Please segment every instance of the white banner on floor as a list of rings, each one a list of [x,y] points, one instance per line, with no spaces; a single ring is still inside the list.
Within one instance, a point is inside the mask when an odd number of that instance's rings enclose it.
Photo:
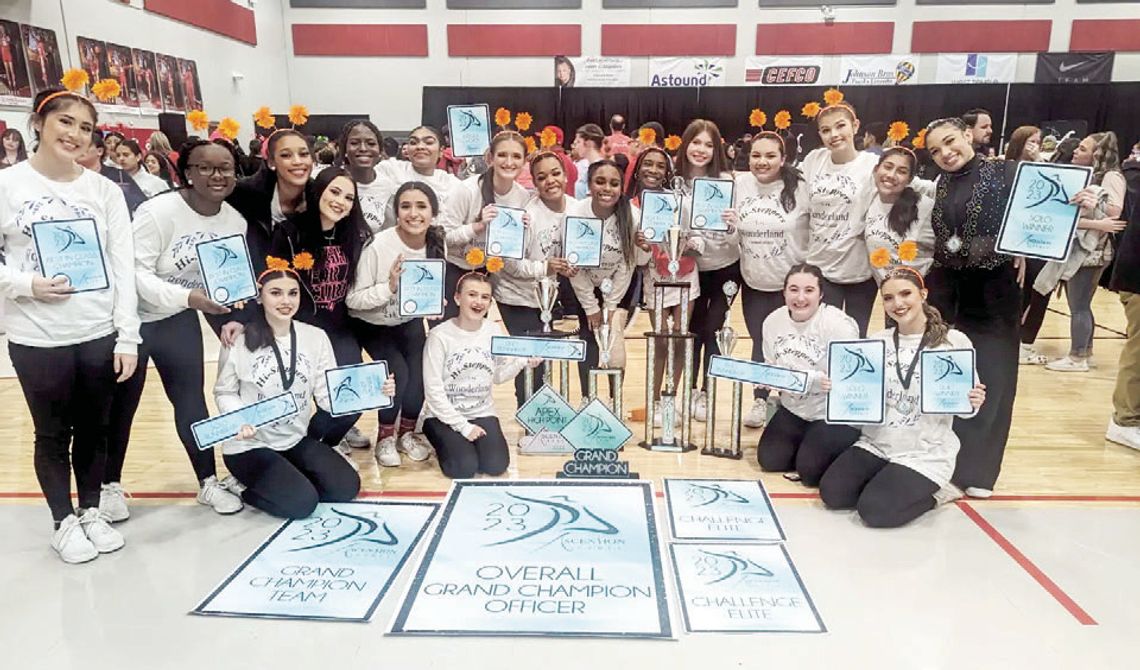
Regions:
[[[1003,53],[943,53],[938,55],[937,74],[937,84],[1006,83],[1013,82],[1016,76],[1017,54]]]
[[[784,541],[786,537],[772,507],[771,501],[761,482],[753,480],[672,479],[667,477],[664,481],[666,500],[672,536],[676,539],[691,540],[773,541]]]
[[[655,521],[653,486],[647,482],[555,481],[456,481],[442,513],[441,520],[392,623],[391,634],[632,637],[671,638],[672,633]]]
[[[903,85],[916,84],[918,80],[918,58],[910,53],[900,55],[843,56],[840,65],[839,85]]]
[[[310,518],[286,522],[192,611],[196,614],[232,616],[367,622],[439,508],[436,503],[399,502],[354,502],[350,503],[320,503]]]
[[[826,632],[826,628],[784,546],[780,544],[719,544],[675,543],[670,545],[671,558],[674,566],[686,630],[690,632]]]
[[[726,84],[725,58],[683,57],[669,57],[667,58],[649,58],[649,85],[653,87],[699,87],[722,86]]]

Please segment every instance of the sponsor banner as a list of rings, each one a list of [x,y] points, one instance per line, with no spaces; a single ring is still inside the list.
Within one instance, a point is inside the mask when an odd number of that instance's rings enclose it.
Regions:
[[[945,84],[1010,83],[1014,81],[1016,74],[1017,54],[1005,53],[943,53],[938,55],[936,83]]]
[[[761,481],[753,480],[673,479],[667,477],[664,482],[671,531],[674,539],[699,540],[782,541],[786,538]]]
[[[669,57],[667,58],[651,58],[649,62],[649,85],[653,87],[698,87],[721,86],[726,85],[725,58],[681,57]]]
[[[918,58],[910,53],[900,55],[843,56],[840,63],[839,85],[893,85],[916,84],[918,80]]]
[[[1046,52],[1048,53],[1038,53],[1034,83],[1111,83],[1115,52],[1091,52],[1069,53]]]
[[[779,56],[775,57],[765,56],[751,56],[746,59],[745,83],[766,86],[809,85],[818,85],[835,83],[833,74],[830,70],[832,59],[824,56]]]
[[[555,56],[554,61],[554,85],[561,88],[580,87],[627,87],[631,85],[631,60],[627,58],[593,56],[579,57]]]
[[[672,638],[672,631],[655,520],[653,488],[649,482],[613,481],[466,481],[454,482],[440,522],[392,622],[391,634],[512,636]]]

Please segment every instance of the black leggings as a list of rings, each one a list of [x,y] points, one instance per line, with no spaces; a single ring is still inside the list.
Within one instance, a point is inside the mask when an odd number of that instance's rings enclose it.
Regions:
[[[740,271],[739,261],[720,269],[698,272],[700,291],[700,295],[696,298],[690,321],[690,331],[696,336],[694,344],[693,363],[694,372],[701,375],[700,390],[707,390],[708,385],[707,368],[711,356],[721,353],[716,343],[715,333],[722,328],[728,311],[728,300],[723,291],[724,282],[733,281],[739,287],[743,282]]]
[[[337,446],[361,416],[357,414],[335,417],[325,410],[318,407],[316,412],[312,415],[307,433],[308,437],[321,441],[330,446]],[[335,331],[324,330],[332,346],[337,366],[353,365],[362,363],[361,346],[355,333],[356,323],[350,322],[342,328]],[[322,378],[316,383],[325,383]]]
[[[443,474],[452,479],[464,479],[471,478],[480,473],[496,476],[506,471],[510,459],[508,446],[497,417],[478,417],[469,422],[486,430],[486,435],[472,442],[448,425],[435,418],[426,418],[423,425],[424,434],[435,450]]]
[[[589,393],[589,371],[598,368],[600,357],[600,350],[584,308],[579,304],[577,308],[578,320],[578,327],[577,336],[585,341],[585,359],[577,364],[582,398],[587,398]],[[594,293],[602,310],[606,309],[600,290],[595,287]],[[624,333],[611,333],[611,340],[624,336]],[[610,384],[610,394],[616,394],[617,390],[613,388],[613,381],[611,377]],[[623,300],[617,307],[623,309],[631,309],[625,306],[626,300]],[[631,295],[627,292],[626,299]]]
[[[912,521],[935,507],[934,495],[940,488],[936,483],[910,468],[889,462],[862,448],[852,447],[840,455],[826,472],[820,483],[820,496],[829,509],[856,509],[866,525],[879,528],[891,528],[901,526]]]
[[[825,279],[822,284],[822,302],[838,307],[855,320],[859,328],[860,337],[866,337],[870,321],[871,314],[878,291],[878,286],[874,279],[869,279],[861,282],[850,284],[838,284]]]
[[[1041,328],[1046,315],[1051,295],[1043,295],[1033,289],[1033,285],[1040,272],[1048,262],[1038,259],[1026,258],[1027,266],[1025,280],[1021,290],[1021,316],[1022,320],[1020,328],[1021,343],[1029,345],[1034,344]]]
[[[743,284],[741,297],[742,303],[742,308],[747,330],[752,341],[751,360],[755,362],[763,362],[763,323],[767,316],[785,305],[785,300],[782,291],[760,291]],[[754,389],[754,397],[758,399],[767,399],[769,391],[757,385]]]
[[[115,383],[113,354],[116,338],[111,335],[99,339],[68,346],[44,348],[9,343],[9,355],[23,391],[34,425],[34,469],[54,521],[59,522],[75,512],[70,495],[71,472],[69,466],[74,468],[80,508],[98,507],[106,457],[105,444]]]
[[[379,421],[381,425],[394,425],[399,417],[412,422],[419,418],[424,402],[423,359],[426,336],[423,319],[415,319],[395,326],[382,326],[364,323],[361,327],[361,341],[373,361],[387,361],[390,374],[395,375],[396,393],[393,406],[379,411]]]
[[[801,482],[807,486],[818,486],[825,472],[835,459],[858,439],[860,432],[858,428],[847,425],[829,424],[822,420],[806,421],[781,406],[766,426],[760,438],[757,449],[759,463],[763,471],[776,472],[797,471]]]
[[[204,393],[204,359],[201,328],[197,311],[187,309],[170,317],[141,325],[140,332],[143,342],[138,348],[138,366],[135,374],[115,389],[108,445],[108,452],[104,483],[120,482],[133,423],[146,382],[148,361],[153,360],[167,397],[173,407],[176,430],[199,483],[217,474],[213,449],[200,450],[195,442],[190,425],[209,416]]]
[[[296,446],[284,451],[278,451],[267,448],[257,448],[238,454],[223,454],[223,460],[227,468],[247,489],[241,494],[244,501],[274,516],[289,519],[299,519],[309,517],[319,502],[348,502],[355,498],[361,487],[359,475],[346,459],[336,452],[328,445],[305,436]]]
[[[508,333],[513,336],[525,336],[529,333],[535,333],[542,330],[542,323],[539,308],[512,305],[499,301],[498,309]],[[525,370],[516,375],[514,382],[517,404],[520,408],[525,401]],[[534,370],[536,385],[541,385],[547,363],[545,362]]]

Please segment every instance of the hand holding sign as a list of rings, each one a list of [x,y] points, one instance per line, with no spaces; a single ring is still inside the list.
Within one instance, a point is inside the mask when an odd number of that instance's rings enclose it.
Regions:
[[[32,280],[32,290],[34,298],[43,302],[52,303],[62,302],[68,299],[75,291],[71,286],[66,276],[57,276],[52,278],[42,277],[34,277]]]

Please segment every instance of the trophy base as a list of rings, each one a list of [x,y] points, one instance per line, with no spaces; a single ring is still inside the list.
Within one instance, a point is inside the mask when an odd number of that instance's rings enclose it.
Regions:
[[[743,456],[742,450],[736,450],[716,448],[710,448],[706,447],[701,450],[701,454],[714,457],[731,459],[736,460],[741,460]]]
[[[566,338],[577,335],[577,331],[565,331],[554,329],[550,331],[536,330],[531,330],[525,331],[524,335],[528,337],[540,337],[556,339],[561,338]]]
[[[649,451],[671,453],[686,453],[697,449],[696,445],[691,443],[683,444],[672,443],[670,444],[658,442],[649,443],[642,441],[637,445]]]

